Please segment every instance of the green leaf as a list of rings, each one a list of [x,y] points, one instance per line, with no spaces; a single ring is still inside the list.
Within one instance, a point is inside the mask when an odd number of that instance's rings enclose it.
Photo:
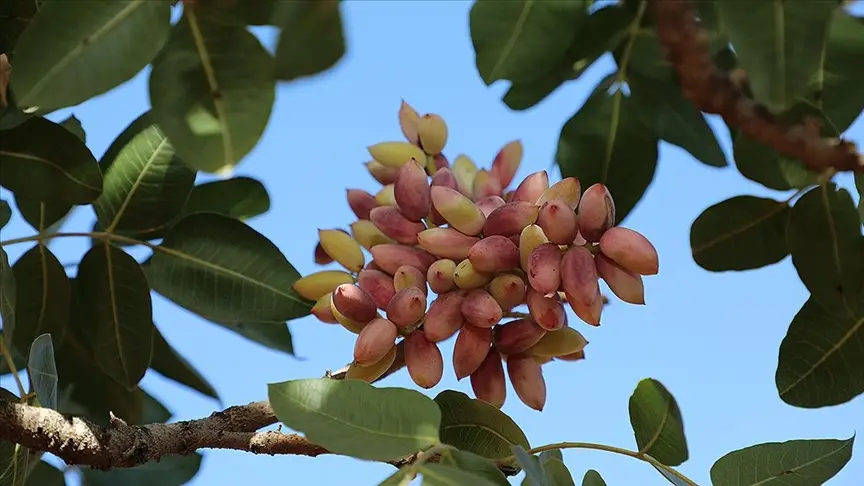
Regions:
[[[118,232],[122,234],[145,234],[164,229],[179,215],[188,198],[196,177],[196,172],[176,157],[174,148],[155,122],[148,111],[131,123],[111,145],[100,163],[104,179],[102,195],[92,203],[100,225],[108,232]]]
[[[39,461],[28,477],[25,486],[65,486],[66,484],[64,473],[50,464],[44,461]]]
[[[377,485],[379,486],[408,486],[412,482],[413,478],[412,470],[407,467],[403,467]]]
[[[690,241],[693,258],[698,265],[707,270],[717,272],[733,270],[749,270],[777,263],[787,256],[789,252],[786,240],[786,230],[791,210],[787,203],[772,199],[746,196],[736,196],[711,206],[701,213],[691,226]]]
[[[197,473],[200,467],[203,456],[198,452],[187,456],[165,456],[159,462],[153,461],[134,468],[124,469],[115,469],[108,472],[104,472],[89,468],[83,470],[83,486],[181,486],[188,483]]]
[[[563,454],[560,449],[552,449],[554,450],[549,450],[541,452],[539,456],[540,461],[545,464],[548,460],[556,459],[563,462]]]
[[[87,147],[74,135],[63,127],[41,117],[35,117],[9,130],[5,130],[0,140],[0,184],[15,193],[35,200],[72,204],[84,204],[95,200],[102,192],[102,176],[95,158]]]
[[[828,309],[835,309],[847,315],[854,315],[864,286],[864,238],[861,234],[860,221],[853,200],[847,191],[832,184],[826,184],[804,194],[792,208],[787,233],[787,239],[792,260],[801,280],[816,300]]]
[[[3,338],[8,342],[12,342],[14,335],[15,310],[17,295],[15,277],[12,269],[9,264],[8,256],[4,249],[0,246],[0,318],[2,318],[3,328]]]
[[[595,470],[591,469],[585,473],[582,483],[582,486],[607,486],[600,473]]]
[[[722,167],[727,165],[726,159],[713,132],[702,113],[688,100],[682,95],[680,87],[676,86],[670,81],[656,79],[633,72],[626,77],[632,93],[632,98],[641,119],[645,125],[651,129],[656,137],[686,150],[698,160],[709,166]]]
[[[858,313],[847,313],[840,309],[826,307],[812,295],[793,319],[780,347],[775,382],[781,399],[790,405],[806,408],[817,408],[845,403],[864,392],[864,293],[857,302]]]
[[[305,379],[268,384],[268,399],[278,419],[288,427],[303,433],[310,441],[323,447],[333,453],[369,460],[391,461],[427,448],[438,443],[441,414],[434,402],[419,392],[400,388],[376,388],[360,380]]]
[[[564,463],[560,460],[552,458],[546,461],[543,466],[545,472],[550,486],[575,486],[575,483],[569,470]]]
[[[247,339],[272,349],[294,355],[292,336],[286,322],[274,322],[263,321],[225,322],[221,322],[210,319],[213,322]]]
[[[805,92],[813,75],[817,72],[822,62],[822,50],[833,11],[838,7],[838,2],[760,2],[749,4],[717,0],[714,4],[723,27],[734,47],[742,67],[748,74],[749,83],[757,100],[778,111],[790,108]]]
[[[54,348],[51,335],[46,333],[38,336],[33,342],[30,348],[28,362],[28,374],[32,392],[35,392],[40,406],[53,409],[57,409],[57,398],[58,376],[54,355]]]
[[[500,486],[509,486],[506,476],[501,472],[493,461],[469,452],[449,448],[441,453],[440,465],[447,466],[484,478],[491,483]]]
[[[0,53],[6,53],[14,58],[14,52],[17,41],[21,34],[29,24],[31,19],[38,9],[36,1],[30,0],[3,0],[0,4]]]
[[[43,202],[35,199],[31,199],[20,195],[16,195],[15,200],[17,208],[26,222],[37,231],[49,233],[48,229],[65,218],[69,213],[73,206],[69,204],[60,202]]]
[[[85,315],[83,332],[89,345],[95,352],[96,362],[102,370],[120,384],[133,389],[144,375],[151,362],[154,329],[152,317],[152,303],[146,278],[137,261],[124,251],[105,242],[88,250],[79,264],[76,280],[80,290],[80,306]]]
[[[855,174],[855,184],[859,195],[858,210],[859,215],[862,225],[864,225],[864,174]]]
[[[22,354],[27,352],[36,338],[46,333],[56,337],[58,346],[69,325],[69,313],[71,298],[71,285],[64,268],[53,253],[45,245],[35,245],[22,255],[11,268],[14,273],[17,292],[15,307],[16,314],[14,336],[11,341],[16,349],[20,350]]]
[[[86,133],[80,120],[74,115],[70,115],[70,116],[63,120],[58,123],[58,124],[66,129],[76,136],[81,142],[86,144]]]
[[[586,17],[575,26],[575,35],[562,59],[549,71],[528,81],[513,82],[502,100],[513,110],[525,110],[539,103],[566,81],[578,79],[599,57],[619,43],[625,35],[634,15],[630,10],[613,5],[599,10]]]
[[[713,486],[807,486],[824,484],[841,470],[851,458],[855,436],[846,440],[823,439],[819,440],[795,440],[779,443],[764,443],[731,452],[722,457],[712,466],[710,474]]]
[[[236,18],[249,25],[257,26],[273,24],[274,11],[277,7],[277,0],[198,0],[198,8],[200,12],[210,15],[227,15]]]
[[[491,459],[501,459],[512,455],[512,447],[517,445],[529,449],[530,445],[523,432],[513,420],[494,406],[480,400],[474,399],[459,391],[446,390],[438,394],[434,399],[441,411],[441,426],[440,433],[442,442],[463,450]]]
[[[844,132],[859,117],[864,106],[864,83],[860,83],[864,75],[864,65],[859,61],[864,53],[864,23],[841,8],[837,8],[834,12],[825,49],[823,74],[821,86],[817,83],[810,98],[820,102],[825,113],[839,132]]]
[[[638,385],[629,401],[629,411],[631,423],[640,453],[649,455],[666,466],[678,466],[688,459],[688,452],[681,413],[673,396],[659,381],[652,379],[643,379]]]
[[[419,471],[423,476],[422,486],[464,486],[468,485],[475,486],[495,486],[498,484],[482,476],[477,475],[441,464],[434,464],[428,463],[420,467]]]
[[[74,2],[52,1],[45,2],[21,36],[16,47],[14,84],[18,98],[18,105],[24,107],[38,107],[41,112],[47,112],[81,103],[93,97],[106,92],[132,78],[154,58],[164,43],[170,28],[170,3],[141,0],[82,0]]]
[[[541,73],[545,73],[557,67],[572,42],[574,34],[573,26],[580,24],[587,15],[586,3],[582,0],[566,0],[554,2],[539,2],[532,0],[501,2],[490,0],[476,0],[470,11],[470,30],[476,58],[476,64],[481,77],[487,85],[502,79],[518,82],[531,82]]]
[[[151,368],[163,376],[182,384],[218,400],[218,395],[211,385],[187,360],[171,347],[159,330],[154,325],[153,350]]]
[[[582,107],[562,128],[556,154],[556,160],[561,170],[562,177],[578,177],[584,189],[598,182],[605,184],[615,198],[618,223],[624,220],[638,202],[653,179],[658,157],[658,141],[640,121],[632,98],[625,96],[619,88],[612,96],[606,93],[607,82],[601,82]]]
[[[171,419],[172,415],[170,411],[161,403],[156,398],[141,390],[140,396],[141,406],[141,416],[139,420],[142,424],[160,423],[164,423]]]
[[[339,0],[321,0],[314,2],[281,2],[276,5],[275,22],[281,29],[275,55],[277,79],[287,81],[314,75],[326,71],[336,65],[346,52],[346,45]]]
[[[149,92],[153,117],[175,148],[179,158],[194,168],[206,172],[220,172],[236,166],[257,144],[267,125],[275,98],[274,60],[254,35],[240,22],[217,22],[204,16],[197,16],[193,10],[187,10],[173,29],[165,49],[154,63],[149,82]]]
[[[11,209],[8,203],[4,200],[0,200],[0,229],[2,229],[9,221],[11,219],[12,213]]]
[[[542,464],[537,456],[528,453],[523,447],[517,445],[512,447],[512,451],[518,463],[526,473],[524,485],[527,481],[530,486],[533,482],[533,486],[550,486],[550,483]]]
[[[240,221],[211,213],[198,213],[186,217],[173,226],[155,252],[148,266],[148,279],[153,289],[179,305],[202,316],[222,322],[267,321],[285,321],[306,315],[310,312],[312,304],[295,293],[292,286],[300,275],[270,240]]]
[[[229,179],[219,180],[197,185],[193,188],[182,213],[189,215],[198,212],[211,212],[241,220],[245,220],[262,214],[270,210],[270,199],[266,189],[261,182],[252,178],[240,176]]]
[[[30,454],[28,449],[18,444],[3,440],[0,440],[0,485],[7,486],[25,486],[28,474]],[[0,388],[0,399],[8,401],[14,401],[16,402],[20,399],[6,389]]]

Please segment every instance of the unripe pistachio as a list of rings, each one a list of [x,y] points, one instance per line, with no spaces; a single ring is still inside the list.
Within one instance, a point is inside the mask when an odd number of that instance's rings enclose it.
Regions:
[[[330,324],[337,324],[338,322],[331,310],[331,299],[332,293],[328,293],[319,298],[311,310],[311,312],[319,321]]]
[[[503,310],[509,310],[524,303],[526,295],[526,286],[524,280],[519,276],[505,273],[497,275],[488,285],[488,291]]]
[[[414,287],[420,289],[425,294],[427,293],[427,289],[425,273],[412,266],[402,266],[395,272],[393,280],[395,290],[398,291],[404,288]]]
[[[581,195],[581,184],[577,178],[567,177],[553,185],[542,194],[536,203],[540,207],[546,202],[552,200],[557,200],[563,202],[574,211],[578,206]]]
[[[475,289],[468,292],[461,304],[461,311],[462,315],[467,322],[475,326],[485,328],[491,328],[500,321],[503,316],[503,311],[493,297],[487,291],[480,289]]]
[[[337,270],[328,270],[310,274],[295,281],[291,288],[301,296],[310,300],[317,300],[323,296],[330,293],[341,284],[350,283],[354,281],[352,275],[346,272]]]
[[[340,325],[349,331],[355,334],[359,334],[368,322],[359,322],[351,319],[341,313],[335,306],[335,299],[331,298],[331,312]]]
[[[388,304],[396,292],[394,284],[393,278],[381,271],[369,269],[364,269],[358,274],[357,285],[372,297],[376,305],[380,309],[385,310]]]
[[[502,407],[506,399],[506,384],[504,371],[501,357],[495,349],[491,349],[481,364],[475,372],[470,375],[471,386],[476,398],[484,401],[498,408]]]
[[[495,326],[493,334],[493,343],[500,353],[506,355],[515,355],[525,351],[537,343],[548,332],[529,319],[518,319],[501,325]]]
[[[337,262],[348,270],[355,272],[359,272],[365,264],[365,257],[358,242],[344,231],[337,229],[324,230],[318,229],[319,240],[325,252]]]
[[[539,208],[532,204],[524,202],[510,202],[492,211],[486,220],[483,229],[484,236],[500,235],[507,236],[518,234],[527,226],[535,223],[539,212]]]
[[[508,187],[512,181],[520,165],[523,158],[523,146],[520,140],[515,140],[507,144],[499,150],[494,159],[491,167],[491,171],[499,180],[502,187]]]
[[[404,217],[412,221],[419,222],[429,215],[431,204],[430,188],[426,172],[415,160],[411,160],[400,168],[398,176],[394,184],[394,197],[399,208]]]
[[[375,196],[376,201],[382,206],[396,206],[395,193],[395,183],[384,185]]]
[[[538,411],[542,411],[545,405],[546,399],[546,386],[540,365],[530,356],[512,356],[507,358],[507,370],[509,378],[517,395],[524,404]]]
[[[397,207],[391,206],[382,206],[372,210],[370,214],[370,219],[381,232],[399,243],[406,245],[413,245],[417,243],[417,234],[426,229],[425,225],[420,222],[415,222],[406,218]]]
[[[433,263],[429,268],[427,275],[428,284],[432,291],[438,294],[442,294],[454,290],[456,287],[454,279],[454,272],[457,264],[452,260],[448,259],[442,259]]]
[[[437,170],[430,183],[430,202],[431,200],[431,187],[438,186],[446,187],[458,191],[458,185],[455,177],[449,168],[441,168],[443,169]],[[446,224],[446,221],[432,204],[430,207],[430,218],[432,222],[437,225],[441,225]]]
[[[527,303],[531,317],[538,325],[548,331],[556,331],[567,325],[567,317],[564,306],[557,293],[553,293],[551,297],[546,297],[529,286],[526,297]]]
[[[454,271],[454,281],[457,286],[462,289],[474,289],[482,287],[490,282],[495,275],[477,271],[467,258],[457,265]]]
[[[418,126],[418,133],[421,145],[424,151],[430,154],[437,154],[441,152],[445,146],[448,138],[448,128],[443,118],[436,114],[426,114],[420,118]]]
[[[537,246],[528,258],[526,272],[530,286],[542,295],[548,295],[557,291],[561,284],[561,277],[560,270],[562,257],[562,253],[558,245],[551,243],[544,243]]]
[[[427,313],[424,321],[423,330],[427,340],[434,342],[439,342],[447,339],[450,337],[463,326],[464,319],[461,312],[461,307],[464,300],[464,292],[460,291],[456,291],[441,295],[432,302]]]
[[[622,267],[600,252],[595,257],[595,263],[599,276],[604,280],[615,295],[624,302],[640,305],[645,305],[644,292],[644,287],[641,275],[630,271]]]
[[[451,167],[451,169],[457,181],[458,191],[465,196],[469,198],[473,196],[473,181],[478,169],[475,163],[467,156],[461,153],[454,161]]]
[[[478,271],[488,273],[495,273],[519,267],[519,251],[515,244],[509,239],[503,236],[497,235],[493,235],[482,239],[473,245],[469,251],[468,258],[473,266]]]
[[[585,359],[585,355],[584,351],[579,351],[569,354],[563,356],[559,356],[554,359],[564,361],[579,361]]]
[[[582,352],[588,343],[584,336],[578,331],[570,327],[563,327],[560,330],[546,333],[535,345],[528,349],[525,353],[535,356],[556,357],[568,356],[578,352]]]
[[[465,325],[461,329],[455,342],[452,361],[455,374],[458,381],[474,373],[479,367],[489,352],[492,340],[493,332],[491,328],[481,328],[471,325]]]
[[[426,296],[421,290],[415,287],[411,287],[398,290],[387,306],[387,318],[396,325],[400,327],[408,327],[418,322],[424,316],[426,309]]]
[[[346,192],[348,203],[350,207],[359,220],[364,220],[369,218],[369,212],[380,205],[373,195],[362,189],[347,189]]]
[[[398,348],[394,345],[384,356],[376,362],[366,366],[362,366],[356,363],[352,363],[349,367],[346,373],[346,379],[356,379],[365,381],[371,383],[380,378],[391,367],[395,360]]]
[[[370,174],[376,181],[383,185],[391,184],[395,182],[398,172],[398,168],[390,167],[384,165],[374,160],[366,163],[365,165]]]
[[[427,340],[422,332],[415,332],[406,337],[404,349],[405,359],[409,374],[413,381],[419,386],[426,389],[431,388],[439,383],[443,375],[443,358],[437,345]]]
[[[543,170],[531,174],[524,179],[519,185],[508,202],[526,202],[531,204],[535,204],[549,187],[549,181],[547,172]]]
[[[469,236],[477,235],[484,227],[485,217],[478,207],[469,199],[461,194],[457,191],[441,186],[435,186],[431,188],[432,202],[435,208],[439,213],[452,227]]]
[[[564,203],[556,200],[545,202],[539,211],[537,223],[543,230],[548,239],[553,243],[564,245],[570,244],[574,239],[578,231],[578,219],[576,213]]]
[[[380,244],[371,248],[370,251],[376,264],[385,272],[392,275],[403,265],[408,265],[413,266],[425,272],[433,262],[437,260],[435,256],[421,249],[397,244]]]
[[[354,352],[354,362],[362,366],[368,366],[373,364],[381,359],[393,348],[395,339],[398,335],[396,326],[391,322],[383,318],[376,318],[364,327],[360,333],[355,343]]]
[[[383,233],[372,221],[366,220],[358,220],[350,225],[353,238],[364,248],[369,250],[374,246],[379,244],[396,243],[396,242]]]
[[[500,196],[502,193],[502,189],[501,184],[497,177],[489,172],[481,169],[475,175],[472,186],[473,199],[478,200],[490,196]]]
[[[418,234],[418,245],[425,250],[434,255],[441,258],[446,258],[460,261],[467,258],[470,250],[481,239],[473,236],[467,236],[458,230],[451,228],[431,228],[423,231]]]
[[[616,217],[614,201],[607,187],[599,182],[586,189],[579,204],[579,219],[580,234],[588,241],[598,243],[603,234],[609,229],[614,226]]]
[[[425,167],[426,159],[424,151],[417,146],[409,142],[383,142],[369,146],[367,149],[372,158],[385,166],[399,168],[413,158]]]
[[[615,227],[605,232],[600,240],[600,251],[623,268],[641,275],[656,275],[659,270],[659,259],[656,249],[645,236],[629,228]]]
[[[520,260],[521,268],[527,272],[528,266],[528,261],[531,254],[538,246],[549,241],[540,227],[536,225],[528,225],[520,232],[518,245],[520,252]]]
[[[419,141],[418,127],[420,119],[419,113],[403,99],[401,102],[398,116],[401,130],[406,139],[411,143],[417,145]]]

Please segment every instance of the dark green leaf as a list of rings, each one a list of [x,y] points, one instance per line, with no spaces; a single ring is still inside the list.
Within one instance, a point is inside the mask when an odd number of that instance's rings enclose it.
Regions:
[[[575,483],[569,470],[561,460],[555,459],[550,459],[542,464],[550,486],[575,486]]]
[[[172,415],[168,409],[154,397],[145,392],[139,388],[140,393],[138,394],[141,402],[141,416],[139,421],[144,424],[159,423],[164,423],[171,419]]]
[[[273,24],[274,11],[277,4],[276,0],[199,0],[199,10],[207,14],[217,14],[228,15],[238,19],[247,24],[256,26]]]
[[[131,389],[135,387],[144,375],[151,362],[154,328],[152,318],[152,303],[146,277],[135,259],[124,251],[105,242],[94,246],[86,253],[79,264],[76,280],[80,289],[79,304],[85,316],[83,332],[89,345],[95,352],[96,361],[102,370],[119,383]]]
[[[194,186],[182,213],[189,214],[200,212],[212,212],[240,220],[245,220],[262,214],[270,210],[270,199],[266,189],[260,181],[247,177],[240,176],[229,179],[214,181]]]
[[[193,10],[186,10],[180,21],[174,26],[166,48],[154,63],[149,82],[149,91],[154,119],[174,146],[179,157],[193,168],[208,172],[217,172],[230,169],[239,163],[258,142],[268,122],[275,97],[274,60],[255,36],[240,22],[218,22],[196,15]]]
[[[816,86],[817,92],[810,96],[814,101],[820,101],[825,113],[839,132],[844,132],[861,114],[864,103],[864,85],[861,81],[864,76],[864,65],[860,61],[864,51],[864,24],[843,9],[837,8],[834,13],[825,50],[824,67],[821,86]]]
[[[764,443],[731,452],[722,457],[712,466],[710,474],[713,486],[808,486],[824,484],[839,472],[851,458],[855,436],[846,440],[825,439],[819,440],[796,440],[779,443]]]
[[[85,204],[97,198],[102,190],[102,176],[95,158],[87,147],[73,134],[61,126],[41,117],[35,117],[5,132],[0,139],[0,184],[13,192],[36,200],[72,204]]]
[[[658,141],[642,123],[637,114],[632,98],[626,97],[619,88],[612,96],[606,93],[607,82],[601,82],[583,106],[562,128],[556,155],[556,159],[563,177],[578,177],[584,189],[595,183],[604,183],[615,198],[618,223],[624,220],[638,202],[653,179],[658,157]]]
[[[728,164],[711,128],[700,111],[682,95],[681,89],[670,81],[663,81],[635,73],[630,73],[627,78],[632,94],[633,101],[643,122],[651,129],[656,137],[686,150],[698,160],[710,166],[723,167]]]
[[[626,34],[627,28],[632,21],[634,15],[630,10],[613,5],[599,10],[586,17],[583,21],[574,27],[575,35],[563,58],[550,70],[544,74],[528,81],[512,83],[502,100],[513,110],[525,110],[539,103],[566,81],[576,79],[596,61],[599,57],[619,43]]]
[[[11,56],[13,56],[15,46],[21,34],[29,24],[30,20],[37,11],[37,5],[35,1],[31,0],[3,0],[0,4],[0,53],[6,53]]]
[[[652,379],[643,379],[638,385],[629,401],[629,411],[631,424],[633,428],[639,452],[651,456],[666,466],[678,466],[687,460],[689,455],[684,432],[683,422],[679,408],[673,396],[659,381]]]
[[[764,2],[748,3],[724,1],[718,1],[713,3],[717,9],[719,18],[738,55],[741,66],[748,74],[748,80],[756,99],[779,111],[790,108],[805,92],[813,75],[817,72],[822,62],[822,50],[832,13],[838,6],[838,2]]]
[[[66,484],[64,473],[50,464],[44,461],[39,461],[27,479],[25,486],[65,486]]]
[[[292,336],[286,322],[270,322],[264,321],[256,322],[252,321],[236,322],[221,322],[210,319],[211,321],[236,333],[245,338],[272,349],[294,355]]]
[[[30,348],[28,362],[28,374],[32,390],[35,394],[41,407],[57,409],[57,401],[58,374],[55,361],[53,341],[51,335],[46,333],[38,336],[33,342]]]
[[[556,459],[563,462],[563,455],[560,449],[554,449],[552,450],[544,451],[540,453],[539,458],[542,464],[552,459]]]
[[[165,377],[187,386],[215,399],[220,399],[212,386],[200,373],[167,342],[161,333],[156,327],[153,339],[153,354],[151,364],[152,369]]]
[[[100,163],[104,179],[102,195],[92,203],[101,226],[107,231],[133,235],[145,234],[164,229],[179,215],[188,198],[197,173],[176,157],[173,146],[153,120],[152,116],[147,112],[131,123],[111,145]]]
[[[735,196],[712,206],[703,211],[691,226],[690,241],[693,257],[697,264],[706,270],[718,272],[732,270],[746,270],[758,268],[779,262],[789,254],[786,239],[786,230],[790,212],[789,204],[772,199],[749,196]]]
[[[304,434],[311,441],[335,453],[368,460],[388,461],[397,459],[439,443],[438,431],[442,415],[434,402],[419,392],[401,388],[376,388],[359,380],[305,379],[268,384],[268,399],[278,419],[287,426]]]
[[[21,445],[0,439],[0,485],[5,486],[25,486],[27,478],[30,460],[29,450]],[[19,401],[18,397],[5,389],[0,388],[0,399],[10,401]]]
[[[495,486],[498,484],[486,478],[478,475],[442,464],[434,464],[428,463],[419,468],[420,472],[423,476],[422,486],[464,486],[468,485],[475,486]]]
[[[582,486],[607,486],[601,475],[596,470],[590,469],[585,474],[582,482]]]
[[[281,2],[277,4],[275,15],[277,25],[282,29],[276,49],[276,78],[286,81],[317,74],[332,68],[345,55],[346,49],[339,0],[320,0],[315,2]]]
[[[864,174],[855,174],[855,183],[859,195],[858,210],[859,215],[862,225],[864,225]]]
[[[80,120],[74,115],[70,115],[70,116],[63,120],[58,123],[58,124],[66,129],[76,136],[81,142],[86,144],[86,133]]]
[[[178,304],[207,318],[222,322],[267,321],[284,321],[303,316],[310,312],[312,304],[295,293],[291,286],[300,276],[276,246],[265,237],[240,221],[211,213],[198,213],[186,217],[173,226],[155,252],[148,267],[148,279],[153,289]]]
[[[3,328],[3,337],[8,342],[12,342],[14,335],[15,309],[17,297],[15,277],[12,269],[9,264],[8,256],[4,249],[0,246],[0,318],[2,318]]]
[[[17,208],[27,223],[37,231],[45,233],[49,233],[48,229],[65,218],[69,213],[73,206],[67,203],[57,202],[42,202],[38,200],[25,197],[20,195],[16,195],[15,200]]]
[[[510,456],[514,445],[530,448],[530,444],[522,431],[512,419],[495,407],[483,401],[471,398],[459,391],[446,390],[436,396],[435,401],[441,411],[441,426],[440,433],[442,442],[490,459],[500,459]]]
[[[186,456],[165,456],[158,462],[152,461],[138,467],[126,469],[115,469],[108,472],[104,472],[93,469],[83,469],[83,486],[181,486],[188,483],[197,473],[200,467],[203,455],[197,453]]]
[[[70,283],[64,268],[51,251],[45,245],[36,245],[21,256],[12,267],[17,288],[15,329],[12,341],[14,347],[24,353],[28,351],[37,336],[47,333],[51,335],[58,347],[68,327],[71,290]]]
[[[481,77],[487,85],[502,79],[518,82],[529,82],[535,80],[539,74],[548,72],[557,67],[571,44],[574,34],[574,27],[580,24],[587,15],[586,3],[582,0],[566,0],[554,2],[536,2],[532,0],[523,0],[504,2],[489,0],[476,0],[470,10],[470,30],[476,58],[476,64]]]
[[[24,107],[38,107],[41,112],[47,112],[81,103],[97,95],[104,93],[130,79],[148,64],[160,50],[170,29],[170,3],[141,0],[81,0],[74,2],[52,1],[44,4],[20,38],[16,47],[13,82],[18,96],[18,105]]]
[[[858,306],[857,302],[864,289],[864,238],[861,234],[860,220],[851,196],[845,189],[830,184],[818,187],[808,192],[798,200],[792,209],[787,232],[787,238],[792,261],[801,280],[811,293],[824,307],[848,315],[854,315]]]
[[[6,225],[9,221],[11,219],[12,213],[10,206],[5,200],[0,200],[0,229]]]
[[[512,447],[512,451],[518,463],[525,472],[525,478],[527,482],[533,486],[551,486],[542,463],[537,456],[528,453],[523,447],[517,445]]]
[[[455,449],[448,449],[442,452],[441,457],[440,464],[464,471],[473,475],[484,478],[491,483],[500,486],[509,486],[509,483],[504,475],[492,460],[468,452]]]
[[[864,392],[864,293],[857,302],[858,313],[846,313],[843,309],[827,308],[812,295],[793,319],[780,347],[775,381],[781,399],[788,404],[805,408],[816,408],[845,403]]]

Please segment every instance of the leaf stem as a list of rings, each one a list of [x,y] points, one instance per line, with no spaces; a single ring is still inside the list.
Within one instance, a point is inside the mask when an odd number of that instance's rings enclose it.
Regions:
[[[560,442],[537,447],[531,449],[527,451],[530,454],[559,449],[583,449],[598,450],[628,456],[645,462],[674,476],[688,486],[699,486],[697,483],[681,473],[670,467],[645,454],[617,447],[602,444],[583,442]],[[514,461],[516,456],[510,456],[498,461],[499,464]]]
[[[13,376],[19,391],[21,401],[27,399],[27,393],[21,380],[11,354],[11,350],[5,344],[4,336],[0,336],[0,351],[9,369]]]
[[[41,242],[45,240],[50,240],[61,237],[88,237],[93,239],[113,241],[121,242],[134,245],[142,245],[152,249],[157,249],[158,245],[150,242],[106,232],[66,232],[60,233],[43,234],[0,241],[0,246],[6,246],[10,245],[36,241]]]
[[[503,313],[504,318],[505,317],[512,318],[530,318],[530,313],[520,312],[508,311]]]

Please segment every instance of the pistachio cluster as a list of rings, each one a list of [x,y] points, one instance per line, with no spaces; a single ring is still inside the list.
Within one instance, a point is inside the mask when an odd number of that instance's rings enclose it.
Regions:
[[[358,335],[347,377],[374,381],[394,363],[397,339],[403,337],[405,362],[413,382],[426,389],[437,385],[444,374],[444,360],[437,344],[456,335],[452,363],[457,380],[469,377],[475,396],[500,408],[506,399],[505,370],[520,400],[533,409],[542,410],[546,400],[546,386],[541,367],[554,359],[568,361],[583,360],[587,339],[569,324],[565,304],[586,324],[599,326],[604,303],[598,282],[601,278],[621,301],[644,305],[643,276],[658,274],[658,255],[652,244],[638,232],[615,225],[615,202],[605,185],[595,184],[582,191],[579,180],[570,176],[550,186],[547,171],[534,172],[509,191],[524,154],[521,142],[513,141],[501,148],[488,170],[480,169],[464,154],[450,163],[442,153],[448,138],[447,123],[437,114],[420,115],[403,100],[398,116],[405,141],[384,142],[367,147],[373,160],[365,164],[369,172],[383,187],[375,195],[360,189],[347,189],[347,201],[359,220],[350,225],[350,233],[340,229],[320,229],[314,260],[323,265],[336,261],[348,271],[324,270],[299,279],[293,287],[302,296],[317,301],[312,311],[321,322],[339,324]],[[427,307],[429,289],[437,295]],[[367,265],[364,249],[373,257]],[[516,310],[527,306],[527,313]]]

